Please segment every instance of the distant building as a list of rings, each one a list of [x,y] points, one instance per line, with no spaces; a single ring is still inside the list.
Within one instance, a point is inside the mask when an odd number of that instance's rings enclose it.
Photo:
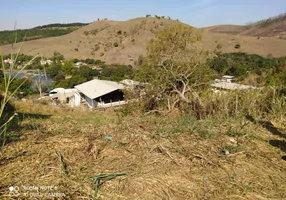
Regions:
[[[225,82],[231,83],[232,82],[234,77],[232,76],[225,75],[224,77],[223,75],[221,80]]]
[[[87,66],[87,64],[83,62],[77,62],[73,65],[78,68],[81,66]]]
[[[97,66],[91,66],[92,69],[100,71],[102,70],[102,68]]]
[[[46,65],[46,64],[50,65],[54,62],[50,60],[43,61],[45,60],[41,60],[40,63],[42,65]]]
[[[244,90],[253,89],[256,87],[234,83],[232,81],[234,77],[233,76],[229,76],[225,75],[227,76],[222,76],[222,78],[220,79],[215,79],[215,80],[211,85],[212,87],[216,89],[231,90]]]
[[[13,64],[15,62],[9,58],[8,58],[4,60],[4,64],[5,63]]]
[[[122,105],[125,104],[124,97],[122,90],[124,87],[123,85],[116,82],[109,81],[103,80],[96,79],[92,80],[76,86],[74,87],[77,89],[84,99],[89,107],[92,108],[96,107],[99,108],[104,108]]]
[[[120,83],[124,85],[126,88],[131,88],[142,87],[146,85],[148,83],[144,83],[128,79],[126,79],[120,82]]]
[[[71,107],[75,107],[80,106],[81,101],[81,97],[77,90],[78,89],[71,89],[57,88],[49,92],[49,97],[53,100],[58,100],[62,103],[66,103]]]

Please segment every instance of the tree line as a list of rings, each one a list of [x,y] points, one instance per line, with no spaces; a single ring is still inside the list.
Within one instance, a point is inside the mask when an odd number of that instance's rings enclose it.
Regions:
[[[62,27],[60,28],[67,27],[78,27],[87,25],[90,23],[81,23],[78,22],[74,23],[56,23],[45,25],[35,27],[32,29],[40,29],[49,28]]]
[[[14,30],[10,30],[0,31],[0,45],[5,45],[14,43],[15,41],[18,42],[33,40],[43,38],[59,36],[67,34],[77,30],[77,28],[73,28],[62,29],[58,28],[52,29],[32,29]]]

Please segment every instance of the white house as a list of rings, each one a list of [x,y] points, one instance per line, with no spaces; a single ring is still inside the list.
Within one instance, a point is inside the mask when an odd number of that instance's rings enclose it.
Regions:
[[[13,60],[9,58],[8,58],[4,60],[4,64],[5,63],[13,64]]]
[[[40,63],[42,65],[46,65],[46,64],[50,65],[54,62],[50,60],[43,61],[45,60],[41,60]]]
[[[77,62],[73,65],[78,68],[81,66],[87,66],[87,64],[83,62]]]
[[[236,83],[233,83],[232,81],[234,77],[233,76],[229,76],[225,75],[227,76],[222,76],[222,78],[220,79],[215,79],[215,80],[211,85],[214,89],[215,92],[217,92],[217,89],[230,90],[246,90],[255,88],[256,87],[245,85],[240,84]]]
[[[125,104],[124,97],[122,90],[125,86],[116,82],[109,81],[96,79],[93,80],[92,80],[76,86],[75,87],[79,92],[85,100],[88,106],[91,108],[97,107],[98,108],[103,108],[121,105]]]
[[[71,107],[75,107],[80,106],[81,101],[81,97],[77,89],[71,89],[57,88],[49,92],[49,97],[53,100],[58,100],[62,103],[64,102],[68,104]]]

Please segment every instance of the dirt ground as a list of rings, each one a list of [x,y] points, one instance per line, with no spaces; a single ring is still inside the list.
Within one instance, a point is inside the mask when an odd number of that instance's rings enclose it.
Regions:
[[[42,104],[16,103],[20,127],[11,133],[19,136],[18,140],[12,141],[5,146],[0,155],[0,199],[133,199],[235,199],[263,200],[268,199],[286,199],[286,161],[282,159],[285,154],[283,147],[286,143],[284,127],[276,130],[280,133],[275,135],[260,124],[255,124],[245,119],[215,119],[197,120],[191,117],[180,117],[173,115],[164,117],[151,115],[147,116],[134,114],[125,116],[120,110],[91,111],[83,109],[74,109],[58,108]],[[91,178],[101,174],[114,174],[123,172],[127,174],[106,181],[102,179],[96,191],[96,184]],[[275,146],[273,141],[280,142],[280,146]]]

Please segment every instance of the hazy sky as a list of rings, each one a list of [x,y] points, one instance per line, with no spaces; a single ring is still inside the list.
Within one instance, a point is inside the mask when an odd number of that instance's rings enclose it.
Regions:
[[[106,18],[114,20],[126,20],[148,14],[169,16],[174,19],[179,19],[184,22],[197,27],[201,27],[220,24],[244,24],[251,21],[256,21],[286,12],[286,0],[14,0],[12,1],[5,1],[1,2],[0,10],[0,30],[4,30],[13,29],[16,21],[17,28],[23,29],[51,23],[89,22],[95,21],[98,18]]]

